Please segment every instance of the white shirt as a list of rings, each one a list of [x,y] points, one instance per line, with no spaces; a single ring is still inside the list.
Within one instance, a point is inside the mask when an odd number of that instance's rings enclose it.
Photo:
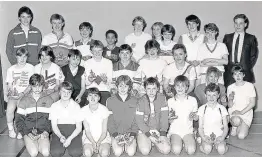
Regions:
[[[42,45],[49,46],[53,48],[54,47],[60,46],[65,48],[70,49],[73,47],[73,38],[68,33],[64,32],[64,36],[60,39],[58,40],[57,36],[53,33],[52,32],[44,36],[42,41]]]
[[[241,54],[242,54],[242,50],[243,46],[244,38],[245,33],[244,32],[242,33],[237,33],[235,32],[234,34],[232,46],[232,60],[233,64],[235,62],[234,58],[235,46],[238,35],[240,34],[239,41],[238,51],[238,55],[237,58],[238,62],[240,62]]]
[[[45,86],[45,89],[50,89],[54,89],[54,88],[56,85],[56,80],[58,80],[63,81],[65,77],[63,74],[62,70],[61,69],[57,64],[53,63],[51,63],[51,66],[47,69],[49,70],[44,70],[42,65],[42,63],[38,63],[40,64],[35,65],[34,71],[35,73],[43,75],[48,86],[47,88]]]
[[[99,85],[94,81],[92,84],[86,87],[87,89],[92,87],[96,87],[100,90],[98,91],[110,91],[110,89],[109,85],[112,81],[113,69],[112,61],[108,59],[104,58],[102,58],[100,62],[95,61],[95,60],[93,57],[85,62],[85,68],[86,76],[88,77],[90,75],[91,71],[97,76],[103,74],[105,74],[107,77],[107,81],[106,85],[102,80]]]
[[[197,112],[198,108],[197,102],[195,98],[190,96],[189,96],[183,100],[180,100],[176,98],[170,98],[168,101],[169,112],[172,109],[178,117],[177,119],[174,119],[170,125],[170,130],[172,130],[180,132],[188,132],[193,133],[193,120],[189,120],[189,116],[191,112]]]
[[[228,113],[225,107],[217,103],[215,107],[213,108],[209,107],[208,104],[202,105],[198,110],[198,116],[201,117],[202,117],[203,121],[204,134],[208,136],[209,136],[213,133],[217,136],[215,137],[221,136],[223,133],[224,128],[223,127],[223,118],[228,115]]]
[[[163,75],[166,79],[170,79],[169,84],[173,85],[174,83],[175,78],[178,76],[183,74],[186,69],[189,65],[186,61],[185,64],[185,66],[181,69],[180,70],[176,67],[176,63],[175,62],[167,66],[166,67],[164,70]],[[196,71],[194,67],[191,67],[190,71],[187,70],[185,74],[183,75],[185,76],[190,80],[195,80],[196,78]]]
[[[83,118],[83,120],[87,121],[88,124],[90,129],[90,132],[95,141],[98,141],[102,133],[103,121],[105,119],[109,117],[110,113],[105,105],[99,104],[97,110],[94,111],[90,110],[90,109],[89,105],[85,106],[81,109],[81,114]],[[86,136],[84,132],[83,135],[84,136]],[[109,136],[108,132],[107,133]]]
[[[56,120],[57,122],[57,124],[75,124],[83,121],[83,118],[81,113],[81,109],[78,103],[77,103],[72,99],[70,99],[70,101],[67,107],[65,107],[62,103],[61,105],[61,100],[58,101],[52,104],[50,111],[49,118],[49,120],[53,121]]]
[[[7,71],[6,80],[7,83],[12,84],[13,89],[11,90],[15,90],[13,92],[17,91],[19,93],[23,92],[28,86],[29,85],[29,81],[30,77],[34,74],[34,66],[28,63],[26,63],[24,67],[20,68],[17,68],[17,63],[16,65],[12,65]]]
[[[159,43],[160,45],[161,52],[167,53],[168,52],[172,53],[172,48],[173,48],[175,44],[177,44],[176,42],[172,41],[167,45],[164,45],[163,41],[162,41]],[[174,61],[173,55],[169,56],[168,55],[166,56],[160,56],[160,58],[164,60],[169,64],[173,63]]]
[[[125,43],[132,47],[133,52],[133,56],[135,59],[137,61],[142,58],[145,54],[145,47],[144,47],[147,41],[151,39],[152,39],[151,35],[143,32],[142,33],[140,36],[137,36],[133,33],[132,33],[125,37]],[[133,45],[135,46],[132,46]]]

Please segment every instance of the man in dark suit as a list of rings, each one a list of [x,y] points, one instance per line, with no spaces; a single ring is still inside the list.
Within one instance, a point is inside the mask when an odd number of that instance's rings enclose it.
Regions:
[[[228,65],[225,66],[224,80],[225,84],[226,87],[235,82],[232,76],[231,70],[234,65],[238,64],[242,66],[245,71],[245,75],[244,80],[250,82],[254,83],[255,81],[254,73],[253,72],[253,68],[257,60],[258,56],[258,45],[256,37],[253,35],[246,33],[246,29],[248,28],[249,22],[248,18],[243,14],[239,14],[234,17],[233,21],[234,21],[235,32],[230,34],[227,34],[224,36],[223,43],[225,43],[228,49],[229,54],[228,59]]]

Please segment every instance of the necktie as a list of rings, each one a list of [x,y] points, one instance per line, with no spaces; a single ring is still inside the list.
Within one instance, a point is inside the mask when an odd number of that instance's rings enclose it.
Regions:
[[[239,34],[236,40],[234,54],[234,62],[237,63],[238,63],[238,52],[239,42],[240,34]]]

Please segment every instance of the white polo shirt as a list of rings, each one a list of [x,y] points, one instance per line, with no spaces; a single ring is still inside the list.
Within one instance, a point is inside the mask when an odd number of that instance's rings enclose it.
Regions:
[[[60,100],[52,104],[50,111],[49,118],[50,121],[56,120],[57,122],[57,124],[75,124],[79,122],[83,121],[83,119],[81,113],[81,109],[78,103],[77,103],[72,99],[70,99],[70,101],[67,107],[64,107],[64,106]]]
[[[152,39],[152,36],[150,34],[143,32],[142,33],[140,36],[137,36],[133,33],[132,33],[125,37],[125,43],[132,47],[133,52],[133,56],[135,59],[137,61],[142,58],[145,54],[145,45],[148,40]],[[134,47],[131,46],[134,45]]]
[[[169,84],[173,85],[174,83],[175,78],[180,75],[182,75],[189,65],[189,63],[185,62],[185,65],[182,70],[181,68],[180,71],[176,66],[175,62],[167,66],[166,67],[164,70],[163,75],[166,79],[170,79]],[[187,69],[187,72],[183,75],[185,76],[190,80],[195,80],[196,78],[196,71],[194,67],[192,67],[189,72]]]
[[[217,103],[215,107],[213,108],[209,107],[208,104],[203,105],[198,109],[198,113],[197,113],[199,117],[202,117],[203,121],[204,134],[208,136],[209,136],[213,133],[217,136],[215,137],[221,136],[223,133],[224,128],[223,127],[223,117],[227,116],[228,114],[228,113],[225,107]]]
[[[168,100],[168,104],[169,110],[173,109],[173,110],[178,117],[177,119],[174,119],[170,125],[169,132],[173,134],[175,133],[179,135],[184,134],[184,135],[193,133],[193,120],[189,120],[189,116],[191,112],[197,112],[198,108],[197,102],[195,98],[190,96],[187,96],[187,98],[183,100],[180,100],[173,97]]]

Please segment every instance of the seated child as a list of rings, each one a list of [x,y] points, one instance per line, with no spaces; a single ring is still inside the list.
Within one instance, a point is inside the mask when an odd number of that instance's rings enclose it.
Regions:
[[[119,53],[120,49],[116,44],[118,41],[118,34],[113,30],[108,30],[106,33],[106,37],[107,45],[108,46],[104,47],[103,57],[104,57],[110,60],[114,63],[118,61],[119,59]]]
[[[107,108],[103,105],[99,103],[100,95],[100,91],[96,88],[89,88],[87,91],[87,98],[89,102],[89,105],[85,106],[81,109],[81,113],[84,121],[83,120],[84,129],[82,139],[83,148],[84,156],[86,157],[90,157],[95,153],[102,157],[108,157],[110,154],[110,148],[111,138],[108,131],[107,132],[107,127],[108,117],[110,113]]]
[[[94,41],[91,45],[91,52],[93,53],[93,57],[90,59],[86,61],[85,66],[86,74],[88,78],[86,81],[87,83],[86,89],[94,87],[98,88],[101,94],[100,101],[101,104],[106,105],[106,100],[111,96],[110,94],[110,90],[112,81],[113,67],[112,62],[108,59],[107,59],[102,56],[103,50],[104,47],[102,42],[98,40],[94,40]]]
[[[255,105],[256,101],[256,92],[253,84],[243,80],[244,76],[245,76],[245,72],[241,66],[237,65],[232,68],[232,75],[234,79],[236,82],[230,85],[227,90],[228,100],[228,104],[229,108],[228,110],[230,117],[230,122],[232,125],[232,129],[231,133],[232,137],[237,135],[239,139],[243,139],[248,135],[250,126],[251,126],[252,121],[253,117],[253,109]]]
[[[218,98],[218,102],[224,106],[226,107],[227,105],[226,94],[226,90],[224,85],[218,82],[220,76],[221,77],[222,77],[222,73],[215,67],[212,66],[208,68],[206,74],[206,83],[203,83],[199,85],[196,87],[194,92],[197,97],[199,100],[199,106],[200,106],[207,103],[207,100],[205,94],[205,90],[206,86],[210,83],[214,83],[218,85],[220,89],[220,97]]]
[[[130,77],[126,75],[122,75],[117,78],[116,84],[117,88],[117,94],[111,97],[107,100],[107,106],[112,115],[109,116],[108,125],[108,129],[112,137],[112,148],[115,155],[115,156],[119,156],[125,151],[129,156],[133,156],[135,154],[137,145],[136,142],[136,137],[138,129],[135,119],[137,102],[137,98],[131,95],[132,87],[133,83]]]
[[[194,97],[187,95],[187,90],[189,86],[189,81],[187,77],[182,75],[178,75],[180,76],[177,76],[174,82],[174,87],[176,91],[176,95],[168,100],[170,128],[169,129],[168,136],[170,137],[171,143],[171,149],[174,154],[178,155],[181,153],[183,146],[183,142],[186,152],[190,155],[194,154],[196,150],[196,144],[193,132],[193,120],[198,120],[197,112],[198,108],[197,101]]]
[[[228,113],[225,107],[221,105],[216,101],[219,97],[220,91],[219,86],[213,83],[209,83],[205,89],[206,99],[207,97],[207,103],[203,105],[198,109],[199,123],[199,134],[201,138],[201,144],[200,149],[203,153],[208,154],[212,151],[212,147],[215,146],[215,147],[220,155],[221,155],[227,152],[228,148],[225,139],[228,133],[228,124],[227,117]]]
[[[136,121],[139,129],[137,139],[138,147],[140,151],[143,155],[148,155],[151,150],[152,144],[154,144],[160,153],[164,154],[168,154],[170,151],[170,147],[169,140],[166,135],[167,135],[168,123],[168,108],[165,96],[158,92],[160,87],[160,83],[158,82],[156,78],[150,77],[144,82],[144,86],[146,90],[146,94],[139,99],[136,114]]]
[[[29,53],[26,48],[21,47],[23,48],[19,48],[16,52],[16,57],[17,63],[8,68],[7,71],[6,78],[8,95],[7,93],[8,100],[6,114],[7,124],[9,132],[9,137],[21,139],[22,137],[19,133],[17,137],[17,135],[15,131],[13,122],[14,120],[14,113],[15,111],[20,98],[26,93],[24,92],[27,88],[29,84],[29,79],[34,72],[34,68],[32,64],[27,63],[27,60]]]
[[[53,134],[52,132],[52,140],[50,146],[51,157],[62,157],[67,149],[68,150],[68,154],[72,157],[81,157],[83,153],[82,152],[82,144],[81,140],[82,132],[82,119],[80,106],[72,99],[71,100],[71,95],[73,91],[73,85],[69,82],[64,81],[66,82],[62,82],[59,88],[59,92],[61,99],[56,102],[52,104],[51,109],[49,116],[50,121],[51,120]]]
[[[49,111],[51,106],[54,102],[54,101],[50,95],[51,93],[49,90],[43,91],[44,81],[44,77],[38,74],[34,74],[30,77],[29,82],[32,90],[21,99],[18,104],[16,118],[15,117],[17,131],[23,136],[25,145],[28,152],[31,157],[36,157],[39,151],[44,157],[48,157],[50,153],[50,144],[49,135],[51,132],[51,123],[49,119],[48,120],[49,115]]]
[[[81,60],[82,56],[80,51],[76,49],[70,49],[69,52],[68,56],[69,64],[66,65],[61,68],[64,76],[66,76],[65,77],[64,81],[68,81],[68,82],[72,83],[73,87],[72,99],[79,103],[82,108],[85,104],[85,102],[86,98],[82,97],[85,92],[86,86],[85,88],[86,82],[85,84],[86,78],[85,68],[79,65]]]
[[[82,55],[82,59],[80,65],[83,66],[84,66],[85,61],[86,61],[91,58],[92,58],[92,54],[90,48],[91,42],[92,44],[94,40],[92,38],[93,30],[93,26],[88,22],[82,22],[79,26],[80,36],[81,34],[81,39],[77,41],[75,41],[74,48],[79,50],[80,51]]]

